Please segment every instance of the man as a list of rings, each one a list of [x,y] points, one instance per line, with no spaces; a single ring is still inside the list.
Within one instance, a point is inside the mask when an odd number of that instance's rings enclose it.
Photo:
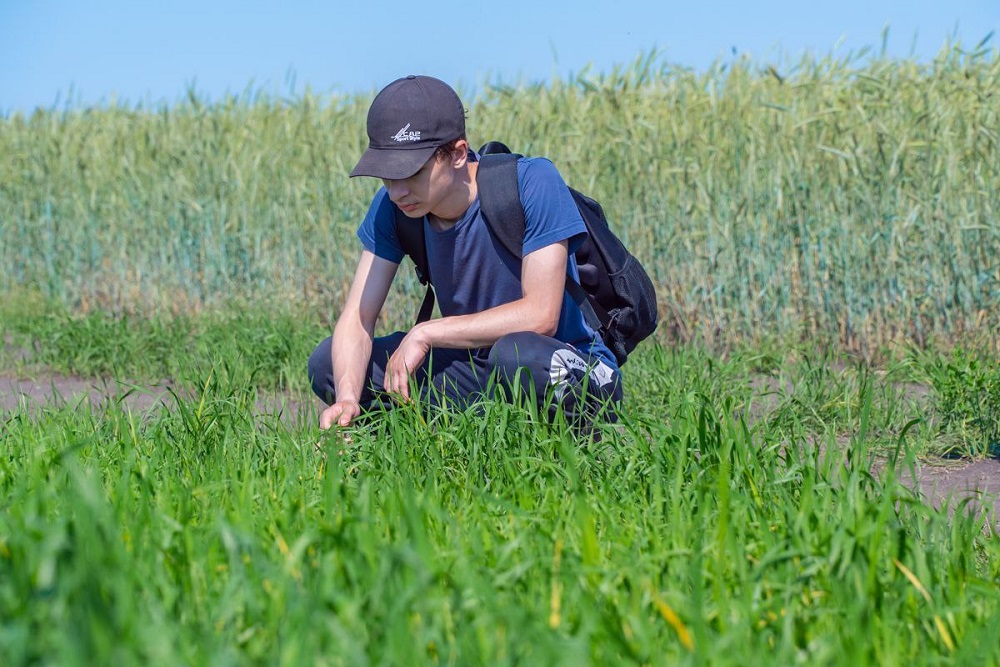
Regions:
[[[465,406],[488,395],[511,396],[520,392],[540,402],[552,399],[550,414],[558,403],[575,425],[587,425],[602,408],[611,420],[622,395],[621,379],[614,355],[586,322],[580,309],[565,290],[565,276],[578,277],[573,253],[586,236],[586,227],[560,175],[549,160],[522,158],[517,162],[519,189],[526,220],[522,259],[512,256],[493,238],[480,212],[476,177],[479,160],[466,141],[464,106],[453,89],[439,80],[424,76],[410,76],[393,81],[376,96],[367,115],[369,146],[350,175],[376,177],[383,182],[357,232],[364,247],[345,304],[331,335],[316,348],[308,363],[313,389],[329,406],[321,413],[320,428],[346,427],[368,409],[411,399],[411,385],[429,405]],[[404,253],[396,231],[396,207],[407,216],[403,224],[424,225],[430,277],[442,316],[418,324],[408,331],[374,338],[374,326]]]

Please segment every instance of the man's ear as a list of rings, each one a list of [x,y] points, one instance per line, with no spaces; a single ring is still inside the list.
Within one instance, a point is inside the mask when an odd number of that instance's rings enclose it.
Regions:
[[[457,169],[464,167],[468,160],[469,145],[467,139],[459,139],[452,145],[451,158],[452,166]]]

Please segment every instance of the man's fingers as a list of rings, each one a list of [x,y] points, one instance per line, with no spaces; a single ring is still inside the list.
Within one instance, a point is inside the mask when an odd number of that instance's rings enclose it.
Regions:
[[[356,406],[352,405],[342,411],[338,422],[340,426],[345,427],[349,426],[355,417],[356,417],[360,414],[360,410]]]
[[[360,409],[356,404],[346,403],[337,403],[325,409],[321,415],[319,425],[321,430],[327,430],[336,425],[343,427],[349,426],[352,420],[360,414]]]
[[[409,400],[409,376],[405,365],[399,358],[396,353],[390,359],[386,373],[386,389],[391,393],[399,394],[405,400]]]
[[[404,401],[408,401],[410,397],[409,394],[409,379],[407,374],[403,373],[397,375],[394,382],[395,386],[394,391],[401,396]]]

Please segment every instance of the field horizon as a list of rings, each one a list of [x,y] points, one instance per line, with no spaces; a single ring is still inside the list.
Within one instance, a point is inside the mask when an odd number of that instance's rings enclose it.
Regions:
[[[865,356],[901,343],[935,347],[973,339],[1000,352],[1000,222],[1000,115],[990,93],[1000,82],[1000,58],[985,48],[970,52],[955,47],[928,63],[872,58],[808,58],[781,66],[743,61],[697,73],[676,67],[650,53],[608,75],[582,74],[546,85],[486,86],[468,103],[470,143],[500,138],[521,153],[550,157],[570,184],[601,201],[614,228],[647,267],[657,284],[665,340],[722,345],[764,337],[806,341],[819,337]],[[194,95],[173,107],[46,110],[0,118],[0,289],[28,289],[75,312],[105,311],[121,315],[158,316],[220,309],[230,302],[291,304],[334,317],[357,258],[355,230],[378,184],[374,179],[347,179],[348,171],[365,147],[364,116],[369,99],[359,96],[283,99],[249,93],[206,105]],[[410,322],[422,291],[405,265],[386,308],[386,326],[398,328]]]

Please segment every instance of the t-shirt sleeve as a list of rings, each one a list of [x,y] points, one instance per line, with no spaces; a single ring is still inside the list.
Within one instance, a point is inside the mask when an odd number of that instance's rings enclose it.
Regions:
[[[526,224],[522,251],[524,255],[552,244],[568,239],[570,255],[577,250],[586,237],[586,228],[579,211],[563,179],[552,162],[545,158],[519,159],[518,166],[518,180]]]
[[[365,249],[381,258],[397,264],[401,263],[405,253],[396,233],[395,224],[395,213],[394,206],[390,200],[387,192],[383,186],[376,194],[364,218],[357,231],[357,235]]]

